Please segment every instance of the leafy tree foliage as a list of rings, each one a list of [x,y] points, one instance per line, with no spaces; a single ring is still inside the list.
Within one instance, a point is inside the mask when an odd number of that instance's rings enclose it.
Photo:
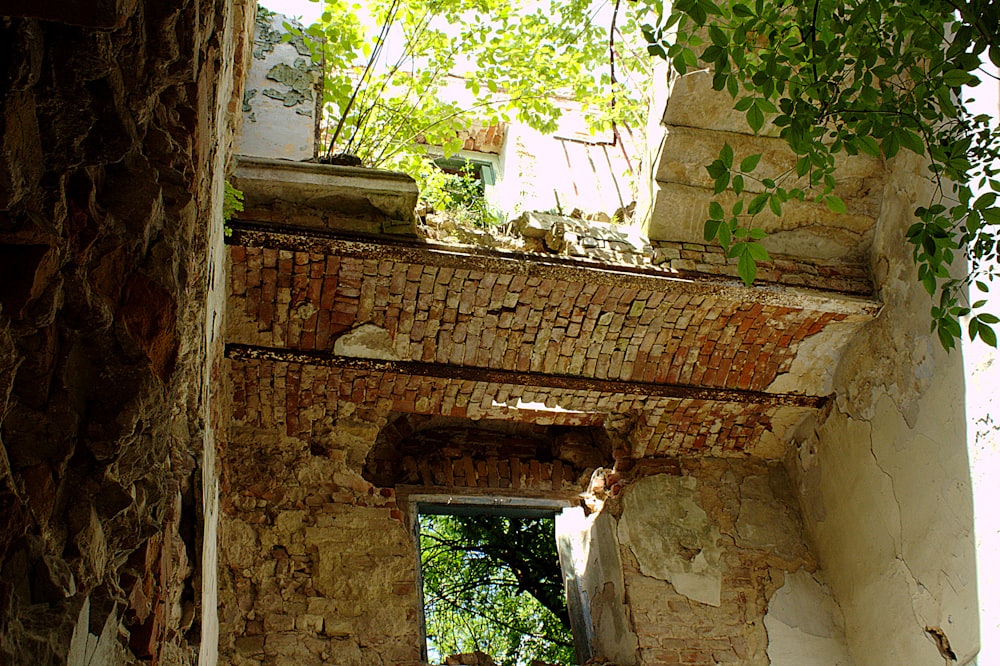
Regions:
[[[490,205],[485,198],[485,188],[483,182],[475,176],[472,165],[468,162],[456,173],[449,173],[429,160],[424,160],[419,175],[421,179],[420,200],[439,213],[445,213],[462,226],[484,228],[502,224],[504,214]]]
[[[554,131],[560,113],[559,98],[569,98],[582,105],[594,130],[613,128],[622,123],[641,128],[645,106],[642,91],[648,76],[649,57],[642,46],[637,19],[648,2],[599,2],[595,0],[551,0],[545,5],[524,0],[371,0],[363,4],[344,0],[326,0],[321,20],[305,32],[324,41],[323,57],[327,67],[324,103],[329,151],[355,153],[369,166],[391,166],[419,175],[419,155],[426,145],[443,146],[446,157],[462,147],[456,132],[476,122],[487,123],[514,118],[544,132]]]
[[[575,658],[555,540],[553,520],[487,515],[471,516],[421,515],[421,555],[427,638],[430,650],[438,656],[481,650],[505,666],[530,663],[534,658],[550,663],[572,664]]]
[[[779,174],[757,174],[759,155],[736,156],[727,144],[708,169],[718,194],[730,188],[739,198],[727,209],[715,201],[705,224],[705,238],[717,240],[739,263],[740,274],[749,285],[756,275],[756,262],[769,258],[760,241],[765,234],[753,224],[755,216],[767,209],[779,216],[785,202],[813,197],[837,213],[845,212],[844,202],[834,195],[838,163],[847,155],[865,154],[890,158],[903,150],[926,156],[936,188],[933,198],[914,209],[914,221],[907,233],[922,285],[936,300],[930,315],[943,348],[951,349],[961,335],[960,318],[968,316],[967,334],[996,347],[996,316],[984,310],[986,299],[967,296],[969,292],[987,292],[996,274],[1000,183],[1000,130],[985,116],[972,115],[960,97],[961,88],[977,86],[987,74],[982,67],[987,60],[1000,67],[1000,4],[992,0],[814,0],[793,3],[770,0],[677,0],[667,13],[659,2],[657,20],[641,27],[651,54],[668,59],[679,73],[704,66],[712,70],[714,89],[728,92],[754,132],[761,132],[769,120],[798,157],[794,170]],[[751,179],[763,187],[753,196],[744,189]]]

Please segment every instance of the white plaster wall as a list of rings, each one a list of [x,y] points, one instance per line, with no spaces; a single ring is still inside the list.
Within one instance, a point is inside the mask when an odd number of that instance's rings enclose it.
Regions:
[[[214,114],[217,121],[208,174],[211,179],[211,209],[208,213],[208,287],[202,344],[208,352],[210,365],[202,372],[200,393],[203,397],[201,418],[205,425],[201,437],[202,551],[200,560],[201,612],[201,641],[198,659],[199,666],[215,666],[218,661],[219,624],[218,615],[218,552],[219,474],[217,466],[217,445],[214,414],[221,413],[220,397],[225,395],[214,382],[212,369],[221,357],[228,282],[223,214],[224,188],[228,161],[232,153],[235,125],[239,125],[239,117],[231,114],[242,86],[234,80],[236,63],[245,55],[238,51],[240,31],[252,31],[255,3],[249,0],[233,0],[226,3],[225,20],[222,43],[224,70],[220,73]]]
[[[993,416],[997,408],[996,388],[1000,383],[1000,354],[978,341],[966,347],[965,362],[967,389],[967,419],[969,426],[968,446],[972,469],[975,509],[975,523],[982,648],[978,662],[984,666],[1000,661],[1000,573],[996,570],[1000,561],[1000,500],[1000,438],[998,434],[998,419]],[[974,98],[968,105],[975,114],[989,114],[992,118],[994,127],[1000,126],[1000,86],[999,79],[982,76],[982,85],[963,91],[965,98]],[[995,313],[1000,312],[1000,293],[995,289],[989,296],[988,311]],[[1000,71],[994,66],[991,71],[995,77]]]
[[[764,622],[768,636],[767,653],[771,666],[854,666],[847,650],[843,624],[843,616],[828,587],[815,576],[804,570],[786,575],[784,584],[770,599]]]
[[[287,159],[299,161],[313,158],[316,154],[315,136],[317,100],[322,85],[320,69],[311,63],[310,57],[301,53],[290,43],[275,43],[268,53],[259,40],[259,25],[255,30],[255,55],[251,59],[245,83],[243,122],[237,140],[237,153],[248,156]],[[268,78],[269,73],[277,66],[291,67],[310,79],[313,97],[290,106],[266,93],[285,94],[290,88],[287,84]],[[295,20],[281,14],[275,14],[271,20],[271,30],[285,34],[284,23],[298,24]]]
[[[896,664],[939,666],[946,661],[928,629],[943,632],[958,664],[970,663],[979,648],[971,483],[965,440],[965,398],[961,351],[945,354],[929,330],[929,298],[917,282],[904,234],[911,221],[912,201],[925,200],[930,185],[917,159],[898,158],[890,168],[872,259],[879,294],[886,306],[880,316],[863,330],[847,348],[833,380],[836,400],[826,414],[801,428],[792,473],[798,479],[804,515],[825,575],[843,610],[849,651],[858,666]]]

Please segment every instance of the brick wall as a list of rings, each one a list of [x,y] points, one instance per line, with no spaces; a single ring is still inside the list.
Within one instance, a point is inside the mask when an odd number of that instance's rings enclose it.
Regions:
[[[343,407],[325,435],[299,439],[274,430],[238,425],[232,432],[225,462],[222,532],[225,549],[220,586],[220,616],[223,624],[222,657],[234,664],[291,664],[330,663],[345,666],[379,663],[418,664],[421,649],[415,543],[396,489],[375,486],[360,475],[361,460],[387,430],[388,416],[353,404]],[[784,573],[817,568],[804,540],[799,513],[781,465],[754,460],[671,458],[642,461],[615,483],[604,509],[621,518],[623,500],[639,480],[663,475],[693,480],[694,499],[716,531],[721,595],[718,607],[693,600],[678,592],[670,582],[645,574],[628,544],[621,545],[626,597],[631,627],[639,638],[638,664],[767,664],[767,635],[763,622],[771,595],[782,586]],[[412,457],[423,485],[403,492],[453,492],[469,482],[468,457],[451,459],[452,468]],[[552,480],[557,461],[520,461],[521,491],[530,496],[571,497],[580,487],[560,492]],[[520,489],[504,484],[504,461],[514,477],[514,463],[493,458],[474,462],[475,492],[509,493]],[[669,531],[673,516],[650,514]]]
[[[388,330],[400,358],[531,371],[577,374],[592,377],[761,390],[789,368],[799,342],[849,315],[759,302],[737,302],[727,296],[679,290],[662,291],[589,282],[584,272],[574,282],[548,277],[416,265],[386,257],[365,259],[269,248],[237,246],[230,248],[233,270],[230,312],[232,340],[299,349],[330,349],[334,338],[357,323],[369,322]]]

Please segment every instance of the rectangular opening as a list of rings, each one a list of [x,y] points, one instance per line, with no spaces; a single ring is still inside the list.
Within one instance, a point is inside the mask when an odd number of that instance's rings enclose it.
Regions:
[[[582,664],[579,641],[574,640],[575,613],[572,591],[567,600],[570,579],[559,563],[567,561],[556,535],[556,518],[568,505],[566,501],[533,499],[429,497],[411,503],[418,549],[425,659],[431,664],[444,664],[448,657],[480,651],[490,656],[500,666],[525,666],[537,660],[547,664]]]

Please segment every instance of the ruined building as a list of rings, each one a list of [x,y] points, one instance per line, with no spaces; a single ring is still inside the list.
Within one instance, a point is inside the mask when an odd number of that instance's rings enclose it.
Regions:
[[[928,303],[903,242],[912,203],[929,187],[916,160],[852,160],[840,179],[844,216],[806,202],[769,221],[771,261],[747,289],[718,250],[699,239],[712,187],[702,167],[725,141],[777,168],[793,159],[774,138],[754,136],[701,74],[658,78],[642,214],[647,248],[596,237],[578,253],[486,249],[426,242],[414,235],[415,185],[400,174],[236,155],[234,146],[253,49],[254,3],[241,0],[39,0],[33,3],[0,1],[0,426],[0,664],[421,664],[424,647],[413,515],[422,501],[569,506],[565,561],[578,653],[596,664],[936,665],[973,662],[979,639],[961,358],[943,353],[927,329]],[[223,233],[223,190],[228,175],[247,195],[246,211]]]

